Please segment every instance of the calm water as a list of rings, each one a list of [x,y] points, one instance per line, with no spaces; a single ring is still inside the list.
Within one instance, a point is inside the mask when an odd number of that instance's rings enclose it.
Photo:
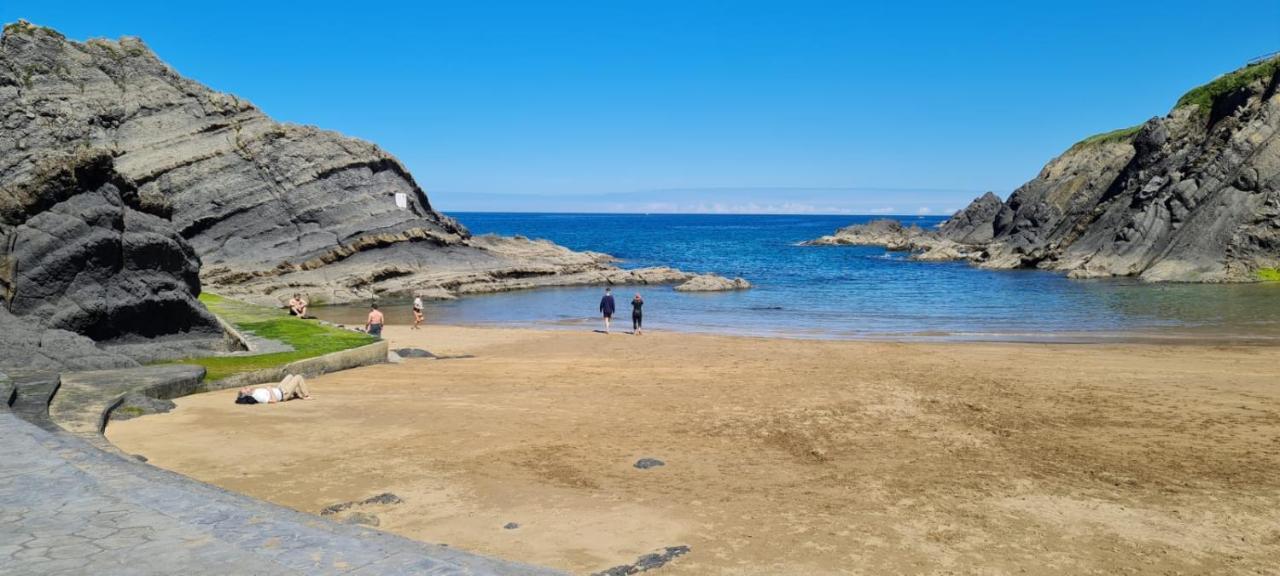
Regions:
[[[623,259],[623,267],[672,266],[683,270],[745,277],[756,286],[751,291],[681,295],[665,285],[617,289],[621,318],[629,329],[629,299],[638,290],[645,296],[646,328],[827,338],[1008,339],[1088,340],[1122,338],[1268,340],[1280,338],[1280,285],[1146,285],[1127,280],[1070,280],[1059,274],[1039,271],[986,271],[958,263],[909,262],[906,255],[869,247],[800,247],[795,244],[875,216],[624,215],[454,213],[475,234],[492,233],[544,238],[574,249],[606,252]],[[428,303],[429,323],[594,327],[600,288],[565,288],[469,297],[456,301]],[[364,316],[360,307],[317,309],[320,316],[353,323]],[[410,318],[407,303],[388,302],[388,320],[393,323]],[[941,217],[907,218],[926,227],[940,222]]]

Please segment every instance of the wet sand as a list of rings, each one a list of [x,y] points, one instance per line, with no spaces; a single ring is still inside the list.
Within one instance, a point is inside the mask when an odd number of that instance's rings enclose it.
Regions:
[[[986,574],[1272,574],[1280,558],[1280,347],[944,343],[940,344],[793,340],[655,333],[640,337],[572,332],[430,326],[421,333],[391,325],[386,334],[393,347],[415,346],[459,358],[367,367],[311,380],[316,399],[268,406],[237,406],[230,390],[183,398],[174,412],[110,424],[110,440],[164,468],[306,512],[391,491],[405,502],[365,507],[384,530],[477,552],[586,573],[626,563],[667,546],[688,545],[693,550],[657,572],[663,574],[981,573]],[[641,471],[631,465],[644,456],[664,460],[666,466]]]

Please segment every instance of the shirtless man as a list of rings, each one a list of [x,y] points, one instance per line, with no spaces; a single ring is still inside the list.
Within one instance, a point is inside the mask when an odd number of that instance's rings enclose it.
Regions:
[[[381,333],[384,323],[384,315],[378,308],[378,304],[372,303],[371,307],[365,327],[365,331],[370,335],[381,339]]]
[[[290,314],[300,318],[305,317],[308,304],[306,300],[302,298],[300,294],[294,294],[288,303],[290,310]]]

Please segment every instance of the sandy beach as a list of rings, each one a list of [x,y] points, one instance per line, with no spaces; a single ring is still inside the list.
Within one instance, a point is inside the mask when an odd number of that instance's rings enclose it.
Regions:
[[[404,502],[357,507],[379,520],[379,529],[476,552],[590,574],[670,546],[687,545],[692,551],[658,571],[662,574],[1082,574],[1274,574],[1280,558],[1280,349],[1263,347],[999,344],[934,344],[789,340],[665,333],[623,334],[430,326],[420,333],[393,325],[385,332],[393,347],[415,346],[449,358],[356,369],[311,380],[316,399],[268,406],[238,406],[232,390],[181,398],[172,413],[112,423],[106,432],[113,443],[161,467],[306,512],[391,491]],[[664,466],[643,470],[632,466],[640,458],[662,459]]]

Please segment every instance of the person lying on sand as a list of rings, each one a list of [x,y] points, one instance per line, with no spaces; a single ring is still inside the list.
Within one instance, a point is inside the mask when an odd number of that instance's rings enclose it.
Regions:
[[[302,375],[288,374],[278,385],[261,387],[244,387],[239,390],[235,402],[239,404],[265,404],[282,402],[297,398],[308,400],[313,399]]]

